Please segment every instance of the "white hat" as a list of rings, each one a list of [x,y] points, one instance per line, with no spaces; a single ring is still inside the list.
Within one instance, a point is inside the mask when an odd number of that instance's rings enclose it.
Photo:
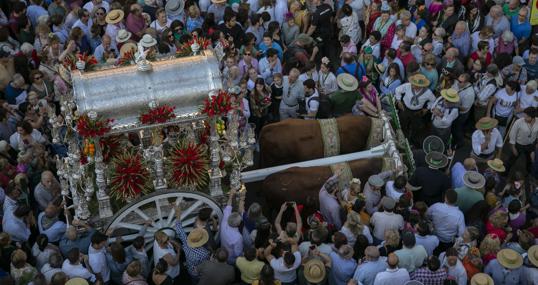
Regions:
[[[167,15],[171,16],[175,16],[179,15],[183,12],[185,3],[183,0],[168,0],[165,6],[165,8]]]
[[[116,42],[119,43],[123,43],[127,41],[131,38],[132,33],[124,29],[120,29],[117,34],[116,37]]]
[[[153,46],[157,44],[157,42],[151,35],[147,34],[145,34],[140,41],[141,45],[146,48],[152,47]]]

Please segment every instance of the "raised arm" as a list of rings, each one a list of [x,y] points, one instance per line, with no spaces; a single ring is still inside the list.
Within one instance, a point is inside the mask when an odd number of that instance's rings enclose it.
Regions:
[[[281,207],[275,219],[275,228],[277,235],[280,235],[282,231],[281,225],[281,221],[283,213],[287,207],[287,203],[289,202],[284,202],[281,206]]]
[[[302,232],[302,226],[303,228],[302,218],[299,211],[296,203],[294,201],[293,205],[297,227],[297,231],[300,235]]]

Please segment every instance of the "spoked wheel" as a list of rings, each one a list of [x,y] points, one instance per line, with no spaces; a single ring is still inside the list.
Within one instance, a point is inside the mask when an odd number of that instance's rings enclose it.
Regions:
[[[154,233],[160,230],[164,230],[168,235],[175,234],[175,223],[176,223],[174,206],[180,205],[182,209],[181,220],[186,232],[192,230],[197,215],[200,209],[207,208],[212,208],[212,215],[216,215],[221,220],[223,213],[219,205],[208,195],[198,192],[191,192],[175,190],[166,190],[152,193],[141,197],[130,203],[115,214],[105,228],[106,231],[112,231],[111,236],[112,241],[119,237],[124,241],[131,241],[140,235],[144,236],[146,251],[153,247]],[[142,231],[146,222],[148,225],[144,234]]]

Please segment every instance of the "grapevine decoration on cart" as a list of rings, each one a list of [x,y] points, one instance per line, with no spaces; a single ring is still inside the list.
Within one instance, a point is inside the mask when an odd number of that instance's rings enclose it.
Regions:
[[[129,150],[116,156],[112,161],[111,165],[110,184],[110,193],[113,198],[121,201],[130,200],[151,192],[152,188],[151,176],[147,166],[144,162],[142,155],[138,152],[133,150]]]

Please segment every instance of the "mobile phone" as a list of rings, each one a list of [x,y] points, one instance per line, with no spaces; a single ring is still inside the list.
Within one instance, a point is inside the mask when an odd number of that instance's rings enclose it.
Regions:
[[[294,203],[295,202],[286,202],[287,207],[293,207]]]
[[[313,250],[317,247],[315,245],[311,245],[310,248],[310,250]]]

